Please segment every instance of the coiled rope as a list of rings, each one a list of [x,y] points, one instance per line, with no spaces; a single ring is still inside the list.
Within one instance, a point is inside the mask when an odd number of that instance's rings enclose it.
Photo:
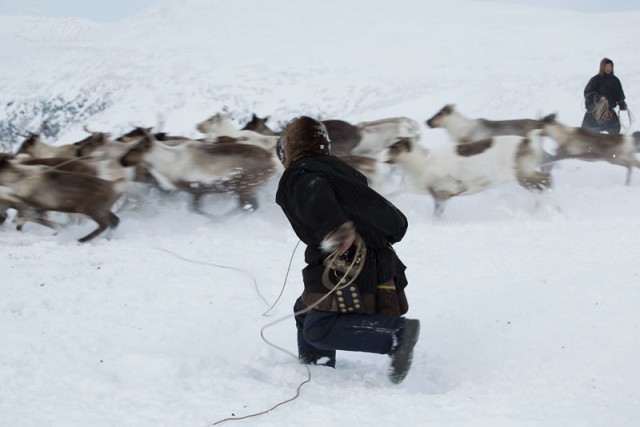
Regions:
[[[599,101],[596,104],[592,112],[592,115],[599,125],[611,119],[613,114],[610,109],[608,101],[605,97],[601,97]]]

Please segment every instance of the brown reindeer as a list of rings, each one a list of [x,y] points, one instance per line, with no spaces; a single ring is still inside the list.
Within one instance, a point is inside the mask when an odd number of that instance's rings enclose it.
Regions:
[[[151,133],[152,127],[145,128],[143,127],[135,127],[133,130],[117,138],[116,141],[123,142],[127,142],[138,141],[143,138],[147,134],[151,134],[156,140],[168,142],[169,141],[175,141],[177,145],[180,141],[188,141],[192,139],[182,136],[175,135],[171,135],[164,132]]]
[[[556,154],[547,158],[544,163],[548,164],[565,159],[576,159],[588,161],[605,161],[615,165],[619,165],[627,168],[626,185],[630,185],[634,166],[640,168],[640,163],[635,154],[640,144],[640,133],[636,132],[632,135],[618,135],[598,133],[581,128],[567,126],[558,122],[554,113],[543,118],[544,126],[540,135],[549,137],[557,143],[557,150]]]
[[[24,165],[16,160],[3,155],[0,159],[0,201],[20,208],[25,205],[39,213],[43,213],[47,211],[55,211],[67,213],[79,213],[89,216],[98,224],[98,228],[78,241],[83,242],[89,241],[101,233],[108,227],[114,228],[119,224],[119,219],[110,209],[116,201],[118,196],[114,190],[112,183],[84,173],[62,171],[43,165]]]
[[[75,155],[76,148],[75,144],[67,144],[59,146],[56,146],[45,143],[40,139],[38,133],[30,133],[23,142],[15,154],[25,154],[35,158],[58,157],[74,157]]]
[[[266,123],[269,119],[269,115],[263,118],[258,117],[254,112],[251,119],[241,130],[250,130],[264,135],[268,135],[275,136],[280,135],[280,132],[276,132],[271,129]]]
[[[77,158],[63,158],[51,157],[49,158],[19,158],[15,161],[21,165],[29,166],[38,165],[45,166],[53,170],[71,172],[93,176],[97,176],[97,169],[91,165]],[[17,224],[17,230],[22,230],[25,222],[34,222],[52,228],[56,228],[56,224],[46,218],[46,212],[38,212],[26,204],[15,204],[4,206],[5,216],[6,220],[6,210],[12,208],[16,210],[17,214],[13,221]],[[12,159],[15,157],[8,155],[4,155],[4,159]]]

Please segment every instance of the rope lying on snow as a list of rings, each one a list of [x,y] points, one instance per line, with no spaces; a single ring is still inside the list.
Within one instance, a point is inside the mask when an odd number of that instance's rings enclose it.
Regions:
[[[175,257],[184,261],[196,264],[210,266],[237,271],[248,275],[253,281],[256,292],[261,299],[265,302],[265,304],[269,305],[268,301],[265,298],[260,291],[257,281],[254,275],[249,271],[240,268],[207,262],[188,259],[176,253],[166,249],[162,248],[153,248],[159,251],[167,253]]]
[[[332,287],[327,294],[314,303],[297,312],[288,315],[269,323],[261,328],[261,337],[266,344],[292,357],[298,362],[298,357],[289,351],[269,341],[264,334],[265,330],[283,321],[308,312],[313,309],[337,290],[343,289],[350,285],[357,277],[361,271],[364,265],[364,254],[366,254],[366,247],[360,236],[357,236],[355,244],[357,249],[355,254],[350,262],[339,259],[340,255],[337,249],[326,258],[325,267],[325,273],[330,269],[342,275],[334,286],[331,282]],[[311,381],[311,371],[308,364],[304,365],[307,372],[307,378],[300,383],[298,385],[294,396],[278,403],[266,410],[240,417],[230,417],[219,420],[211,425],[217,425],[227,421],[242,420],[266,414],[275,409],[298,398],[302,387]],[[300,241],[295,247],[289,264],[289,269],[291,265],[291,261]],[[286,284],[286,278],[283,287],[283,291]],[[289,272],[288,268],[287,277]]]

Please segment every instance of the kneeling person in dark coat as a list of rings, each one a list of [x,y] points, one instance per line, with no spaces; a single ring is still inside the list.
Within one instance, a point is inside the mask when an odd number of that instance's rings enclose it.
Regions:
[[[366,177],[330,153],[330,142],[324,125],[317,120],[302,116],[291,121],[285,128],[278,144],[278,154],[286,169],[280,180],[276,199],[297,235],[307,246],[305,253],[306,266],[303,270],[304,291],[295,304],[299,358],[303,363],[320,364],[335,367],[336,350],[359,351],[391,355],[390,376],[391,382],[398,383],[404,379],[410,368],[413,350],[419,336],[419,320],[401,317],[409,310],[404,290],[407,284],[404,267],[391,245],[402,239],[408,227],[407,218],[394,205],[368,186]],[[354,256],[356,239],[366,245],[363,268],[353,282],[343,290],[323,281],[324,261],[331,254],[342,254],[348,261]]]

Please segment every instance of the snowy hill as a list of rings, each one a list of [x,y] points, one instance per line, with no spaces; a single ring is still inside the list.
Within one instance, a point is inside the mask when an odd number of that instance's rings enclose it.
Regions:
[[[280,125],[299,113],[355,121],[408,116],[423,124],[423,145],[447,144],[445,132],[424,128],[423,121],[449,102],[467,116],[497,119],[533,117],[555,111],[562,122],[578,126],[582,117],[582,90],[603,56],[613,58],[632,112],[640,111],[640,68],[634,43],[640,37],[640,12],[589,14],[499,3],[399,1],[328,0],[320,4],[298,1],[176,0],[160,2],[135,16],[112,24],[0,15],[0,141],[16,147],[9,124],[21,132],[36,130],[44,119],[50,123],[48,142],[67,143],[83,137],[82,125],[118,134],[135,125],[163,125],[165,131],[199,136],[193,125],[226,107],[240,124],[254,111]],[[514,184],[450,202],[441,222],[431,219],[432,203],[426,196],[404,195],[392,200],[410,219],[409,233],[396,249],[408,268],[410,316],[421,319],[423,328],[411,373],[400,387],[386,382],[387,357],[339,352],[337,370],[312,366],[312,378],[296,400],[260,417],[233,423],[260,426],[334,425],[535,426],[636,426],[640,417],[640,369],[635,359],[640,352],[637,238],[640,233],[640,178],[637,170],[631,187],[623,187],[625,169],[606,164],[571,161],[554,168],[554,197],[560,210],[534,210],[532,197]],[[0,227],[0,426],[207,426],[222,418],[256,413],[292,396],[307,372],[292,358],[263,343],[259,328],[287,314],[301,289],[302,248],[297,250],[282,299],[269,317],[261,316],[280,293],[296,238],[273,199],[274,182],[261,196],[263,206],[255,214],[218,223],[188,212],[185,197],[150,198],[134,211],[122,210],[120,228],[84,246],[75,242],[94,224],[72,225],[56,234],[32,224],[19,234],[8,223]],[[291,319],[265,330],[267,338],[295,353],[295,330]],[[211,197],[207,208],[222,211],[232,202],[223,197]]]

